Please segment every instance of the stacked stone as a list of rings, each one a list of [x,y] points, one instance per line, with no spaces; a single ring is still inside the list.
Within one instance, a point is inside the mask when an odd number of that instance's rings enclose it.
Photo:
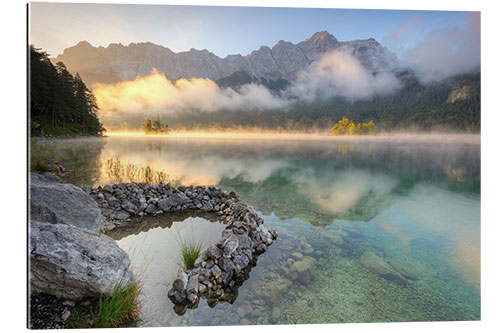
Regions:
[[[187,210],[200,210],[204,212],[221,212],[225,204],[231,203],[240,200],[234,192],[223,191],[213,186],[206,187],[204,186],[180,186],[175,188],[168,184],[161,183],[151,185],[147,183],[121,183],[92,189],[87,185],[83,189],[86,193],[90,194],[98,204],[105,219],[104,226],[108,229],[112,229],[117,226],[121,225],[122,221],[138,216],[157,215],[165,212]]]
[[[173,303],[185,307],[196,307],[200,297],[205,297],[213,303],[213,299],[224,299],[226,291],[245,279],[245,275],[251,268],[256,256],[265,251],[277,237],[277,231],[267,228],[254,209],[241,200],[233,191],[225,191],[213,186],[180,186],[175,188],[168,184],[163,183],[151,185],[147,183],[122,183],[95,188],[84,187],[84,191],[90,194],[98,204],[105,219],[105,227],[110,229],[120,225],[122,220],[128,220],[134,216],[156,215],[172,211],[197,210],[219,214],[221,222],[227,225],[220,239],[201,254],[193,269],[181,273],[174,282],[167,295]]]
[[[228,225],[219,240],[202,253],[195,263],[194,268],[180,274],[173,283],[168,295],[174,304],[193,308],[197,306],[201,296],[210,300],[225,297],[224,291],[245,279],[245,273],[251,268],[256,256],[265,251],[277,237],[277,231],[267,228],[255,211],[244,202],[236,200],[227,200],[221,207],[221,220]]]

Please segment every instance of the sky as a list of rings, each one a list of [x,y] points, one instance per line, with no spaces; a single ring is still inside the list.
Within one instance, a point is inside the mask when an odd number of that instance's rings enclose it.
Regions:
[[[399,56],[437,30],[461,28],[469,23],[471,12],[443,11],[377,10],[306,8],[234,7],[161,5],[77,4],[60,3],[30,3],[30,43],[41,48],[54,57],[62,53],[65,48],[72,46],[85,39],[94,46],[107,46],[112,43],[150,42],[168,47],[175,52],[186,51],[191,48],[208,50],[221,57],[231,54],[239,54],[246,55],[264,45],[271,47],[280,40],[296,43],[309,37],[316,32],[326,30],[341,41],[374,38]]]

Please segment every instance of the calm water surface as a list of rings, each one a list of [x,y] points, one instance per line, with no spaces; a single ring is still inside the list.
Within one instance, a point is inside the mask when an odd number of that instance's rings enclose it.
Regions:
[[[263,324],[459,320],[480,320],[480,145],[478,136],[434,136],[429,138],[392,138],[372,140],[303,141],[283,140],[234,140],[131,137],[111,137],[98,139],[45,141],[32,143],[32,160],[58,161],[74,172],[64,180],[80,186],[87,184],[94,186],[128,180],[105,167],[111,159],[141,167],[149,165],[156,170],[164,170],[176,183],[212,185],[235,191],[261,214],[266,224],[277,229],[281,235],[267,252],[260,256],[247,281],[243,283],[233,304],[220,303],[211,309],[203,300],[197,309],[189,310],[182,316],[175,315],[166,293],[179,267],[179,242],[202,234],[204,244],[211,244],[220,235],[223,225],[200,217],[180,217],[175,221],[155,222],[115,237],[120,245],[131,255],[133,268],[144,283],[143,308],[143,326]],[[306,261],[309,265],[298,274],[295,268]]]

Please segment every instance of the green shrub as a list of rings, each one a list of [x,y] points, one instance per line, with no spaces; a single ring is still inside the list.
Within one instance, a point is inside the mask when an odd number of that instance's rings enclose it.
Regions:
[[[31,163],[30,170],[33,172],[44,173],[48,171],[47,166],[47,164],[40,160],[34,161],[36,162]]]

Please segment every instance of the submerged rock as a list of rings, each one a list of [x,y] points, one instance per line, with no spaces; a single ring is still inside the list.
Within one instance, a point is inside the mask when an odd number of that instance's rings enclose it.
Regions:
[[[269,281],[263,288],[261,293],[262,297],[266,299],[269,303],[273,304],[277,303],[280,299],[287,291],[289,286],[292,284],[291,281],[285,278],[276,278]]]
[[[336,245],[341,245],[344,243],[344,239],[339,235],[335,233],[329,233],[325,232],[321,235],[330,243],[332,243]]]
[[[396,261],[392,260],[388,263],[393,267],[406,278],[412,280],[418,280],[419,276],[418,273],[409,267],[402,264]]]
[[[305,284],[309,284],[312,280],[314,276],[315,271],[315,267],[317,263],[316,259],[308,256],[305,256],[303,260],[299,261],[295,261],[290,268],[290,273],[293,280],[298,279],[301,283]]]
[[[369,270],[378,275],[388,280],[393,281],[404,286],[408,281],[394,268],[390,264],[380,257],[373,252],[369,251],[365,251],[360,258],[360,263]]]
[[[56,175],[41,175],[34,173],[30,173],[30,220],[55,224],[64,224],[76,226],[90,232],[97,233],[100,227],[102,218],[100,210],[95,200],[80,188],[70,184],[61,184]]]
[[[309,244],[308,243],[304,243],[303,246],[303,250],[305,254],[310,254],[314,252],[314,248]]]
[[[113,239],[104,235],[97,236],[73,225],[55,224],[32,221],[30,225],[29,252],[30,268],[29,277],[31,293],[45,292],[65,299],[78,300],[89,297],[99,297],[101,293],[110,293],[118,282],[128,283],[133,277],[132,273],[128,271],[130,260],[125,251],[118,247]]]

